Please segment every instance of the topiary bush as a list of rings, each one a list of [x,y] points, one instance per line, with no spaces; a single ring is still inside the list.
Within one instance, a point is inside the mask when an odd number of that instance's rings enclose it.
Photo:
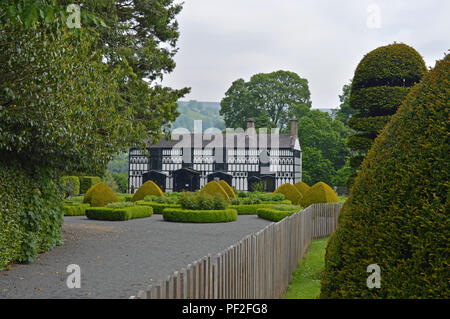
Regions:
[[[257,213],[258,217],[276,222],[280,221],[286,217],[291,215],[300,211],[301,207],[299,206],[292,206],[294,207],[289,207],[285,209],[278,209],[277,207],[267,208],[261,208],[257,209]]]
[[[166,208],[163,212],[163,217],[165,221],[179,222],[202,223],[212,223],[227,222],[231,222],[236,220],[238,216],[236,209],[214,210],[190,210],[171,208]]]
[[[294,205],[300,204],[301,198],[302,198],[302,194],[297,190],[298,189],[291,184],[288,183],[281,185],[274,191],[274,195],[280,193],[284,195],[286,199],[291,201]]]
[[[295,182],[294,187],[296,187],[298,191],[302,194],[302,197],[310,188],[310,186],[305,183],[301,181],[296,183]]]
[[[229,198],[232,199],[233,199],[237,198],[236,194],[232,187],[225,181],[224,180],[220,180],[219,183],[226,192]]]
[[[179,204],[171,204],[154,202],[144,201],[138,201],[137,200],[136,205],[144,206],[148,206],[153,208],[154,215],[155,214],[162,214],[163,210],[166,208],[181,208],[181,205]]]
[[[301,205],[305,208],[313,204],[318,203],[333,203],[333,202],[337,203],[339,200],[336,194],[332,188],[325,183],[319,182],[314,185],[306,192],[301,201]]]
[[[79,176],[80,186],[80,194],[86,194],[86,193],[91,187],[100,182],[101,182],[101,178],[97,176]]]
[[[60,178],[60,185],[65,197],[67,197],[76,196],[80,194],[80,182],[78,177],[76,176],[64,176]]]
[[[93,207],[103,207],[110,203],[118,202],[119,201],[117,197],[113,191],[107,185],[102,182],[100,182],[91,187],[86,193],[83,200],[83,203],[89,203]]]
[[[186,193],[179,199],[179,203],[183,209],[198,210],[223,210],[227,208],[228,204],[225,200],[218,196],[212,196],[205,193],[191,194],[193,193]]]
[[[153,181],[149,180],[139,187],[139,188],[134,195],[132,199],[133,202],[140,201],[138,200],[143,200],[146,196],[151,195],[157,196],[160,197],[164,197],[164,194],[157,184],[156,185]]]
[[[86,209],[90,208],[90,204],[84,204],[76,202],[72,202],[74,203],[66,204],[65,204],[63,208],[63,212],[64,216],[84,216],[85,214]]]
[[[357,169],[372,145],[373,141],[389,121],[403,101],[413,85],[419,81],[427,71],[424,61],[418,52],[408,45],[395,43],[390,45],[380,47],[366,54],[357,67],[353,78],[349,100],[349,106],[358,112],[349,121],[349,127],[356,131],[355,135],[347,137],[347,146],[352,150],[353,156],[358,157],[357,161],[351,159],[352,167]],[[352,186],[354,177],[350,176],[347,185]]]
[[[86,216],[90,219],[97,220],[120,221],[124,221],[132,219],[150,217],[153,213],[152,207],[146,206],[132,206],[130,207],[116,208],[102,207],[88,208],[86,211]]]
[[[362,165],[350,195],[342,208],[337,229],[330,239],[327,249],[325,267],[321,282],[321,298],[450,298],[449,279],[450,224],[449,211],[449,175],[450,169],[449,144],[450,55],[438,62],[434,69],[429,72],[419,84],[414,87],[400,108],[376,140]],[[366,270],[369,264],[378,264],[381,271],[381,287],[370,289],[365,285],[369,274]]]
[[[223,200],[228,201],[230,198],[227,193],[224,189],[218,182],[214,181],[210,181],[200,190],[200,194],[203,194],[215,197],[219,197]]]

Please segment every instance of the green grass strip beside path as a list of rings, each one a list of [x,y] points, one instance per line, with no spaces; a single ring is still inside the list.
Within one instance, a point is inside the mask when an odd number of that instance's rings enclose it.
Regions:
[[[315,240],[310,244],[309,250],[305,259],[299,261],[299,265],[292,275],[290,284],[288,287],[283,299],[314,299],[319,297],[320,291],[320,277],[321,273],[324,269],[326,248],[329,238],[324,238],[322,239]]]

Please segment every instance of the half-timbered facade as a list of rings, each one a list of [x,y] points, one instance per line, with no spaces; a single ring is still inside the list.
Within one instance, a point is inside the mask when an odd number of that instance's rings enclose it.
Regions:
[[[237,190],[246,191],[251,191],[255,189],[255,185],[263,186],[266,191],[272,191],[281,184],[288,183],[294,184],[302,179],[302,155],[297,133],[297,120],[291,119],[291,134],[257,134],[254,128],[254,121],[250,119],[247,123],[247,131],[239,133],[199,134],[181,134],[178,140],[161,139],[158,143],[148,146],[148,154],[140,150],[132,148],[129,153],[129,191],[133,194],[146,180],[152,180],[161,187],[161,189],[168,192],[185,190],[192,191],[199,189],[208,182],[216,178],[223,179]]]

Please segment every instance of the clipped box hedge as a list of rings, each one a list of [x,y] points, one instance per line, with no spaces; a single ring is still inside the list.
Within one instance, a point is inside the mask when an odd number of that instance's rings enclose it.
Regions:
[[[124,221],[137,218],[142,218],[149,217],[153,215],[153,211],[152,207],[146,206],[131,206],[133,207],[117,208],[99,207],[87,208],[85,214],[90,219],[98,220],[119,221]]]
[[[62,176],[60,179],[60,184],[63,190],[65,196],[76,196],[80,194],[80,181],[78,177],[79,176]]]
[[[286,217],[291,215],[300,211],[300,209],[291,210],[287,211],[282,211],[272,208],[259,208],[258,210],[257,208],[257,213],[258,217],[276,222],[280,221]]]
[[[378,134],[386,125],[390,120],[392,116],[387,116],[365,117],[361,117],[353,116],[349,119],[348,124],[349,127],[357,131],[364,132],[373,133]]]
[[[230,205],[229,208],[234,209],[238,212],[238,215],[255,215],[257,214],[257,210],[261,208],[271,208],[275,205],[282,204],[289,204],[292,202],[288,201],[282,201],[285,203],[279,202],[274,202],[258,204],[238,205]]]
[[[84,216],[85,214],[86,209],[90,208],[90,205],[88,204],[82,204],[74,202],[75,203],[69,204],[64,206],[63,209],[64,216]]]
[[[165,208],[163,211],[163,217],[165,221],[179,222],[202,223],[208,223],[231,222],[237,220],[238,214],[235,209],[215,210],[186,210],[179,208]]]
[[[181,205],[177,204],[167,204],[152,202],[145,201],[141,200],[143,201],[138,201],[134,204],[142,206],[148,206],[153,208],[153,210],[154,214],[162,214],[164,209],[167,208],[181,208]]]
[[[80,194],[84,194],[94,185],[100,182],[101,182],[101,178],[97,176],[79,176],[80,188]]]

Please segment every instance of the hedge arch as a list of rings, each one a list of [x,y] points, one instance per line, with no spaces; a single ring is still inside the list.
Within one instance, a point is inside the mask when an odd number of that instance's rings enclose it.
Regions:
[[[311,187],[305,194],[302,198],[300,203],[305,208],[313,204],[318,203],[331,203],[339,201],[337,196],[333,189],[330,186],[323,182],[318,182]]]
[[[450,58],[448,54],[443,61],[438,61],[436,65],[412,91],[377,139],[368,154],[355,181],[352,191],[341,212],[337,230],[332,236],[327,247],[325,267],[321,283],[321,298],[450,298],[448,258],[450,249],[449,206],[449,181],[450,164],[448,136],[448,122],[450,89]],[[381,289],[367,289],[366,282],[368,276],[367,267],[371,264],[378,264],[381,270]]]
[[[117,202],[119,201],[117,197],[110,187],[108,187],[105,183],[101,182],[92,186],[86,193],[83,199],[83,203],[89,203],[93,207],[103,207],[110,203]]]
[[[139,187],[139,188],[134,195],[132,199],[133,202],[140,201],[138,200],[142,200],[146,197],[144,196],[152,195],[160,197],[164,197],[164,194],[157,184],[156,185],[153,181],[149,180]]]
[[[228,201],[230,198],[227,193],[222,186],[218,182],[214,181],[209,181],[200,191],[200,193],[215,197],[219,197],[223,199],[224,200]]]
[[[356,130],[356,134],[348,138],[347,145],[357,157],[365,156],[373,144],[374,139],[390,120],[409,92],[412,86],[420,81],[427,71],[423,58],[414,48],[402,43],[396,43],[380,47],[366,54],[357,67],[353,78],[349,100],[350,107],[359,112],[349,120],[349,126]],[[350,162],[358,166],[351,166],[357,169],[362,162],[361,158]],[[350,177],[347,184],[351,186],[354,177]]]
[[[302,195],[298,190],[298,189],[291,184],[287,183],[279,186],[273,193],[275,194],[280,193],[284,195],[286,199],[290,200],[292,204],[297,205],[299,205],[302,197]]]
[[[298,191],[302,194],[302,197],[310,188],[310,186],[305,183],[301,181],[296,183],[295,182],[294,187],[296,187]]]
[[[220,180],[219,183],[226,192],[230,199],[234,199],[237,198],[236,194],[233,189],[226,181],[222,180]]]

